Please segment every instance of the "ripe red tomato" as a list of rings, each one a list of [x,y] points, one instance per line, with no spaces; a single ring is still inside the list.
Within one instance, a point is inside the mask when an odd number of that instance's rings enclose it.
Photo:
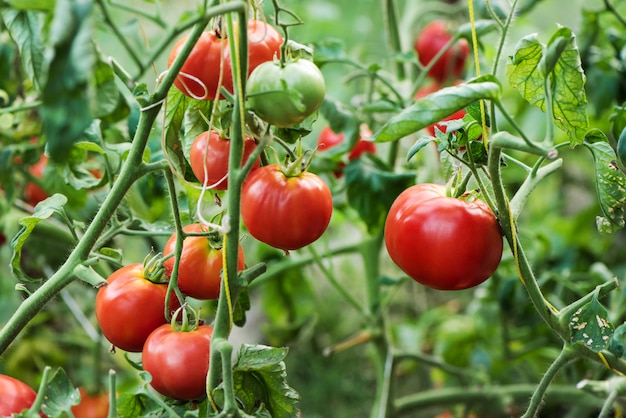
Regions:
[[[447,125],[440,122],[444,122],[452,120],[461,119],[465,116],[467,112],[463,108],[446,117],[438,123],[430,125],[425,128],[431,136],[435,136],[435,127],[437,127],[441,132],[446,133],[447,131]],[[430,84],[429,84],[422,87],[417,91],[414,98],[419,99],[425,97],[430,94],[435,92],[442,88],[440,83],[435,82]],[[457,85],[463,82],[458,80],[455,84]]]
[[[429,287],[442,290],[456,290],[474,287],[489,278],[499,265],[503,249],[503,240],[497,219],[489,207],[479,199],[472,202],[446,196],[446,186],[434,184],[419,184],[409,188],[400,194],[391,207],[385,225],[385,243],[390,257],[405,273],[418,282]]]
[[[361,126],[359,138],[354,146],[348,154],[348,160],[350,161],[359,158],[366,153],[376,154],[376,146],[374,142],[362,138],[365,137],[371,137],[372,134],[367,125],[363,124]],[[317,149],[322,152],[337,146],[343,142],[345,135],[342,133],[335,133],[329,126],[325,126],[321,131],[318,140]],[[338,166],[341,170],[334,171],[335,176],[339,178],[343,175],[342,170],[345,166],[345,162],[339,162]]]
[[[325,151],[341,144],[344,140],[345,135],[342,133],[335,133],[329,126],[325,126],[320,132],[318,139],[317,147],[319,151]]]
[[[227,44],[217,37],[214,31],[203,33],[187,58],[180,71],[174,83],[177,88],[186,95],[195,99],[212,100],[219,96],[218,91],[220,72],[220,66],[223,59],[223,54],[222,50],[227,48]],[[179,54],[188,36],[186,36],[178,41],[173,47],[168,58],[168,69]],[[226,74],[230,72],[230,67],[224,66],[223,73]]]
[[[129,352],[140,352],[149,334],[159,326],[167,322],[164,313],[167,284],[153,283],[145,277],[144,265],[140,263],[134,263],[123,267],[114,272],[107,280],[107,285],[100,288],[96,296],[95,309],[96,317],[104,336],[116,347]],[[169,307],[171,313],[180,306],[178,299],[172,294]]]
[[[173,328],[171,324],[165,324],[156,329],[147,340],[142,353],[142,362],[144,370],[152,375],[151,386],[158,392],[167,397],[177,400],[191,400],[203,397],[206,392],[206,378],[209,366],[210,344],[213,331],[213,327],[206,325],[201,325],[190,331],[179,331]]]
[[[109,409],[109,396],[107,393],[93,394],[88,393],[83,387],[79,388],[81,399],[79,405],[72,406],[71,410],[75,418],[107,418]]]
[[[331,219],[333,205],[331,192],[328,187],[320,177],[310,172],[305,172],[293,177],[287,177],[277,164],[262,167],[252,172],[244,183],[241,198],[241,213],[242,219],[250,234],[258,240],[278,249],[287,250],[293,250],[301,248],[317,240],[325,231]]]
[[[258,66],[251,74],[248,80],[247,89],[248,101],[253,111],[262,119],[268,123],[280,127],[289,127],[297,125],[317,110],[322,103],[325,96],[325,82],[322,73],[314,63],[305,59],[299,59],[295,61],[289,61],[282,65],[278,62],[268,61]]]
[[[201,300],[218,299],[221,285],[221,273],[223,266],[223,260],[222,249],[212,248],[210,238],[205,236],[188,236],[184,239],[178,273],[178,286],[181,291],[188,296]],[[193,233],[208,232],[208,227],[198,223],[186,225],[183,229],[186,233]],[[176,234],[174,233],[166,243],[163,252],[164,256],[174,253],[175,249]],[[171,276],[175,261],[174,257],[169,257],[164,263],[167,277]],[[243,248],[239,244],[238,269],[243,270],[245,266]]]
[[[15,413],[19,413],[26,409],[30,409],[36,398],[36,392],[24,382],[6,375],[0,375],[0,416],[4,417],[11,416]]]
[[[32,206],[36,206],[40,202],[50,196],[39,186],[34,183],[30,182],[26,186],[24,192],[24,197],[26,202]],[[42,178],[48,159],[45,155],[42,155],[40,160],[29,168],[30,173],[36,178]]]
[[[216,190],[226,190],[228,187],[228,163],[230,152],[230,140],[221,137],[217,131],[212,130],[200,134],[195,139],[190,150],[190,165],[194,174],[199,181],[204,180],[204,185]],[[249,136],[244,137],[243,162],[247,161],[250,155],[256,147],[255,141]],[[259,162],[258,158],[252,169],[258,168]],[[205,161],[206,163],[206,175],[205,172]]]
[[[440,20],[436,20],[426,25],[417,37],[414,46],[416,52],[420,63],[426,67],[430,62],[447,43],[453,38],[446,26],[446,22]],[[462,75],[469,53],[469,46],[466,40],[462,38],[443,54],[440,59],[436,62],[428,73],[428,75],[437,81],[442,83],[448,80],[460,77]]]

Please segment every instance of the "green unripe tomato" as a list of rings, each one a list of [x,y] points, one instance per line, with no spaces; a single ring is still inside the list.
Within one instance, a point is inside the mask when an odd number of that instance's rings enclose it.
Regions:
[[[290,127],[298,124],[318,109],[325,97],[325,84],[323,76],[318,67],[310,61],[303,59],[299,59],[295,61],[290,61],[282,65],[277,61],[266,62],[258,66],[251,74],[247,83],[247,94],[250,107],[260,118],[272,125],[279,127]]]

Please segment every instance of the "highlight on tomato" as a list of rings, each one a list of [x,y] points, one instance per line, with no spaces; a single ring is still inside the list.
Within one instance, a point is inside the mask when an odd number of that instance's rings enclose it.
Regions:
[[[291,127],[297,125],[317,110],[322,103],[325,96],[325,83],[322,73],[314,63],[305,59],[301,58],[294,60],[289,60],[283,64],[277,60],[265,62],[257,67],[250,75],[247,85],[247,96],[249,105],[258,117],[270,124],[279,127]]]
[[[213,328],[207,325],[185,324],[178,324],[174,322],[165,324],[153,331],[147,340],[142,352],[142,363],[143,369],[151,374],[152,378],[150,385],[159,393],[169,398],[182,401],[187,401],[203,398],[206,394],[206,378],[208,373],[211,341]]]
[[[30,408],[33,404],[36,398],[36,393],[32,388],[22,381],[7,375],[0,375],[0,416],[4,417],[19,413]],[[43,418],[46,415],[40,414]]]
[[[261,167],[250,174],[244,183],[241,198],[241,217],[248,231],[254,238],[275,248],[287,251],[301,248],[317,240],[327,230],[332,214],[333,204],[330,190],[324,181],[316,174],[306,171],[297,171],[292,173],[287,169],[276,164]]]
[[[226,190],[228,187],[228,171],[230,151],[230,140],[221,136],[216,130],[210,130],[202,133],[195,138],[191,146],[189,162],[193,172],[197,179],[206,187],[216,190]],[[243,165],[247,160],[256,147],[256,142],[250,137],[246,135],[244,138],[243,153]],[[259,159],[253,164],[253,169],[257,168],[260,163]]]
[[[180,290],[186,295],[197,299],[206,300],[217,299],[220,293],[223,264],[223,250],[221,240],[216,232],[207,236],[185,236],[179,263],[177,284]],[[209,232],[209,227],[200,223],[193,223],[182,228],[185,233],[197,234]],[[165,258],[175,252],[177,234],[173,233],[170,237],[164,247],[163,254]],[[169,257],[164,260],[165,275],[171,277],[176,257]],[[243,248],[239,244],[238,263],[238,270],[244,270],[245,264]]]
[[[140,352],[147,338],[154,329],[167,322],[165,315],[165,305],[168,284],[156,280],[162,280],[162,270],[158,267],[152,268],[151,264],[135,263],[123,267],[111,274],[107,280],[107,284],[99,289],[96,296],[95,307],[96,318],[103,334],[112,345],[125,351],[132,352]],[[174,311],[181,305],[177,297],[172,293],[169,304],[169,313]]]
[[[427,24],[418,35],[415,41],[414,46],[419,61],[423,66],[427,66],[449,42],[453,40],[453,35],[449,32],[446,21],[440,20],[436,20]],[[459,78],[463,73],[466,62],[469,56],[469,46],[467,41],[463,37],[456,42],[433,64],[428,73],[429,76],[438,82],[443,83],[449,80]]]
[[[419,184],[404,190],[392,204],[385,223],[384,236],[386,247],[390,257],[409,277],[426,286],[441,290],[457,290],[470,288],[478,285],[486,280],[496,271],[501,259],[503,248],[503,241],[497,218],[487,204],[478,199],[463,199],[446,196],[446,186],[437,184]]]

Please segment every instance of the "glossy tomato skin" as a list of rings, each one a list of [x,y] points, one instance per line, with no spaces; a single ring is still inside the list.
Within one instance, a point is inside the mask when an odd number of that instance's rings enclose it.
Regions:
[[[49,196],[47,192],[43,190],[40,186],[34,183],[30,182],[26,186],[24,192],[24,197],[26,202],[32,206],[36,206],[40,202],[44,200]],[[29,170],[33,177],[41,179],[43,176],[45,168],[47,164],[48,158],[44,155],[42,155],[40,160],[29,168]]]
[[[81,400],[78,405],[72,406],[71,410],[75,418],[107,418],[109,409],[109,396],[107,393],[93,394],[89,394],[82,386],[79,390]]]
[[[221,285],[221,271],[223,267],[223,258],[222,249],[212,248],[208,237],[202,236],[189,236],[184,239],[178,273],[178,286],[185,295],[198,299],[205,300],[218,299]],[[208,232],[208,227],[198,223],[185,225],[183,230],[188,233]],[[163,251],[164,257],[175,251],[176,235],[175,233],[168,239]],[[164,263],[167,277],[171,276],[175,261],[174,257],[169,257]],[[243,271],[245,264],[243,248],[239,244],[238,263],[238,269]]]
[[[419,60],[422,65],[426,66],[453,37],[448,30],[446,26],[446,22],[441,20],[435,20],[424,27],[417,37],[414,46],[416,52]],[[469,55],[469,46],[466,39],[462,38],[445,52],[440,59],[436,62],[428,73],[428,75],[437,81],[442,83],[448,80],[459,78],[463,73],[467,59]]]
[[[251,173],[244,183],[241,198],[241,213],[242,219],[250,234],[258,240],[278,249],[287,250],[293,250],[301,248],[317,240],[325,231],[331,219],[333,205],[331,192],[328,187],[320,177],[310,172],[304,172],[298,176],[288,177],[283,173],[278,165],[269,165],[260,168]]]
[[[230,140],[221,137],[217,131],[211,130],[202,133],[195,138],[190,150],[190,165],[194,174],[198,180],[206,186],[216,190],[226,190],[228,187],[228,169],[230,150]],[[250,136],[244,136],[243,162],[247,161],[250,155],[256,147],[255,141]],[[252,169],[258,168],[260,162],[258,158]],[[205,160],[206,162],[206,177],[205,174]]]
[[[36,398],[36,392],[24,382],[6,375],[0,375],[0,416],[5,417],[10,416],[14,413],[19,413],[26,409],[30,409]]]
[[[502,255],[503,243],[501,232],[496,217],[487,205],[479,200],[469,202],[459,199],[445,196],[446,186],[434,184],[419,184],[409,188],[399,195],[390,209],[385,226],[385,243],[391,259],[408,275],[416,281],[431,288],[443,290],[459,290],[473,287],[483,282],[491,276],[498,266]]]
[[[144,370],[152,375],[151,386],[158,392],[167,397],[177,400],[191,400],[202,398],[206,393],[206,381],[209,365],[210,346],[213,328],[207,325],[200,325],[195,330],[184,332],[175,330],[171,324],[165,324],[155,330],[147,340],[142,353],[142,362]]]
[[[167,290],[167,284],[158,284],[150,281],[144,277],[144,266],[140,263],[135,263],[123,267],[114,272],[107,280],[107,285],[100,288],[96,296],[95,309],[96,317],[104,336],[116,347],[129,352],[140,352],[148,336],[154,329],[167,322],[165,316],[165,301]],[[173,294],[170,298],[169,312],[174,312],[180,305],[178,300]]]
[[[299,59],[295,61],[289,61],[282,66],[279,62],[266,62],[258,66],[251,74],[248,80],[247,90],[249,105],[259,117],[272,125],[279,127],[290,127],[298,124],[318,109],[325,97],[325,83],[322,73],[314,63],[305,59]],[[299,98],[299,103],[294,103],[294,97]]]
[[[226,42],[221,39],[212,31],[203,33],[187,58],[174,82],[174,86],[180,90],[183,94],[196,99],[207,100],[215,100],[219,95],[219,91],[220,66],[223,59],[223,54],[222,49],[227,47]],[[187,36],[180,39],[173,47],[168,58],[168,69],[172,64],[174,59],[178,56],[188,37]],[[230,73],[230,67],[224,66],[223,73],[225,74]]]

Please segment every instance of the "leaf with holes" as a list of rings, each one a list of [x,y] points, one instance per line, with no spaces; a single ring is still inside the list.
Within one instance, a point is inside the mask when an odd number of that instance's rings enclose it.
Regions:
[[[571,316],[569,325],[572,344],[580,343],[584,345],[592,351],[597,353],[607,348],[614,333],[614,327],[608,320],[608,314],[606,308],[599,302],[596,292],[593,296],[591,301],[580,308]]]

